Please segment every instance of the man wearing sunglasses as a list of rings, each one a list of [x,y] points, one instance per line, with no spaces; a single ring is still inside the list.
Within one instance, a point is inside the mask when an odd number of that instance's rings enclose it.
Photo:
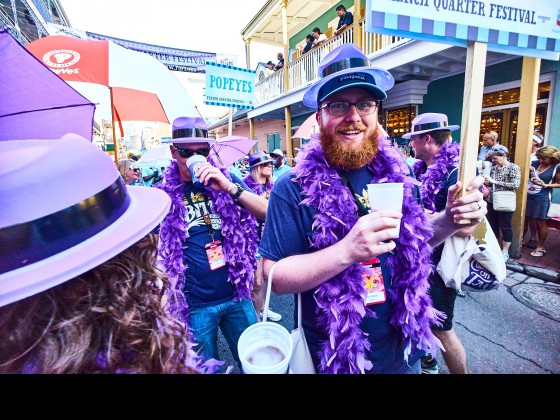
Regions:
[[[241,369],[237,349],[237,342],[242,332],[257,321],[257,315],[251,300],[251,292],[253,287],[257,245],[259,240],[256,223],[249,223],[253,216],[259,220],[265,220],[268,201],[252,192],[242,180],[231,174],[226,168],[220,169],[213,160],[210,147],[215,140],[207,138],[206,124],[202,118],[180,117],[173,121],[172,139],[167,140],[174,160],[164,174],[164,180],[158,187],[167,192],[172,200],[170,212],[160,226],[159,254],[166,273],[174,280],[183,291],[189,310],[184,317],[191,329],[197,352],[206,359],[218,359],[218,329],[222,332],[237,363]],[[205,187],[196,188],[186,162],[193,155],[204,156],[208,161],[201,164],[194,174]]]

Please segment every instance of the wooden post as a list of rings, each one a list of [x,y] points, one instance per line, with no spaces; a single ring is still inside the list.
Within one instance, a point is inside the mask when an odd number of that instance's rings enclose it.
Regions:
[[[364,49],[362,45],[362,29],[359,22],[363,17],[361,14],[361,4],[360,0],[354,0],[354,9],[352,29],[353,37],[353,43],[357,45],[360,49]],[[364,23],[365,25],[365,20]]]
[[[288,161],[292,163],[293,153],[293,145],[291,129],[291,108],[289,105],[285,107],[285,123],[286,129],[285,133],[286,137],[286,150]]]
[[[513,236],[512,243],[509,250],[509,255],[514,258],[519,258],[521,254],[521,244],[523,237],[524,224],[529,174],[531,148],[532,144],[532,135],[534,131],[534,126],[541,60],[540,58],[524,57],[523,59],[521,81],[518,122],[515,151],[516,163],[521,168],[521,186],[517,189],[516,199],[517,203],[512,222]]]
[[[246,57],[246,68],[249,69],[251,68],[250,53],[250,46],[251,38],[248,38],[245,43]]]
[[[465,194],[467,185],[476,177],[476,166],[481,116],[482,102],[486,61],[487,44],[479,42],[468,41],[465,76],[462,116],[460,147],[460,162],[458,170],[458,179],[462,184],[462,188],[458,195],[461,196]],[[468,220],[463,223],[469,223]]]
[[[232,119],[233,113],[233,107],[229,107],[229,111],[228,128],[228,135],[231,136],[232,134],[232,127],[233,123]]]
[[[282,16],[283,40],[284,50],[283,48],[284,54],[284,65],[282,69],[284,76],[284,93],[288,92],[290,88],[289,83],[289,78],[288,65],[289,57],[288,58],[289,51],[288,36],[287,19],[287,8],[288,0],[283,0],[282,9]]]
[[[110,101],[111,111],[112,127],[113,137],[114,153],[114,157],[115,163],[118,167],[118,150],[116,133],[116,129],[115,112],[113,105],[113,92],[111,87],[109,87],[110,93]]]
[[[249,138],[254,139],[255,139],[255,129],[254,118],[249,118]],[[257,150],[256,151],[254,146],[251,151],[253,153],[255,153]],[[258,150],[258,142],[256,146]]]

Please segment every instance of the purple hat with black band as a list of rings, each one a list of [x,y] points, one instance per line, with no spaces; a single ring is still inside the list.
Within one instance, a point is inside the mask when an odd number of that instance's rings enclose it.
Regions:
[[[255,166],[274,161],[275,160],[265,153],[261,151],[251,154],[248,160],[249,166],[251,169]]]
[[[208,138],[208,132],[206,123],[202,117],[188,117],[179,117],[174,120],[172,126],[172,135],[171,139],[165,139],[160,142],[163,143],[175,143],[179,144],[190,143],[215,143],[215,139]]]
[[[447,115],[440,113],[424,113],[415,117],[412,122],[412,131],[403,135],[402,138],[406,139],[410,139],[413,135],[417,135],[427,133],[433,131],[445,130],[454,131],[458,130],[461,127],[457,125],[449,125]]]
[[[331,95],[346,88],[359,87],[370,91],[376,101],[381,101],[387,98],[386,91],[394,86],[394,78],[390,73],[383,69],[371,66],[367,56],[354,43],[348,43],[335,48],[325,56],[319,64],[318,75],[320,79],[311,86],[304,95],[303,102],[307,107],[318,109],[320,104]]]
[[[0,170],[0,206],[2,216],[0,220],[0,307],[25,298],[61,284],[109,260],[141,239],[155,228],[167,214],[170,206],[169,196],[157,188],[125,186],[112,158],[89,141],[75,134],[69,134],[58,140],[9,140],[0,142],[0,155],[4,157]]]

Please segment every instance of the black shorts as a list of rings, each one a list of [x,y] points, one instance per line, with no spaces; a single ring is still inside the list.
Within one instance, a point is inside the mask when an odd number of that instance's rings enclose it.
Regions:
[[[433,307],[438,310],[445,313],[448,317],[442,321],[443,326],[433,325],[431,328],[435,330],[448,331],[452,329],[453,323],[453,317],[455,301],[457,297],[457,291],[453,288],[448,288],[439,274],[435,272],[430,276],[430,285],[431,285],[429,293],[432,299]]]

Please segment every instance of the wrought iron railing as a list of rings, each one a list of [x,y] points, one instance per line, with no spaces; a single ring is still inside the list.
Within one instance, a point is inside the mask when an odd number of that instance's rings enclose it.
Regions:
[[[255,85],[255,108],[259,107],[288,93],[296,91],[309,85],[317,79],[317,71],[320,60],[329,52],[338,46],[346,43],[353,42],[353,28],[351,27],[337,36],[332,37],[321,45],[300,56],[293,60],[281,69],[275,72]],[[408,41],[407,38],[370,33],[365,31],[364,19],[360,23],[362,49],[366,55],[370,55],[392,47],[404,41]],[[288,70],[288,86],[286,90],[284,72]]]

